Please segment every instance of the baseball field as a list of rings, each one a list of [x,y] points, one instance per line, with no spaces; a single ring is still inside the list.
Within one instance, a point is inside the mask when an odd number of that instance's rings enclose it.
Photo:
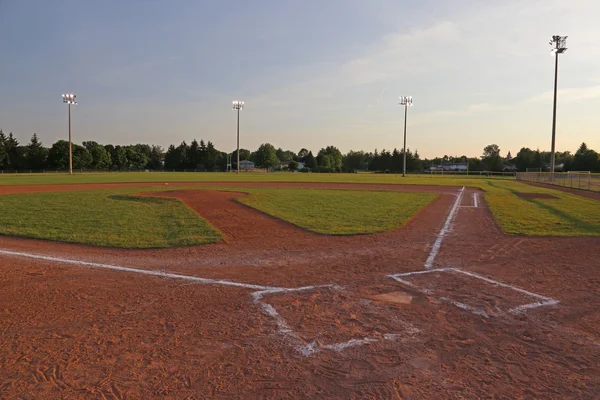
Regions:
[[[247,399],[325,398],[330,399],[520,399],[597,399],[600,391],[600,193],[528,185],[511,179],[363,174],[106,173],[102,174],[0,174],[0,398],[13,399],[202,399],[206,398]]]

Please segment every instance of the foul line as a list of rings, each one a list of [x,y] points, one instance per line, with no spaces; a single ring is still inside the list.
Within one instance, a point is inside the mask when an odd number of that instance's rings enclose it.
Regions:
[[[474,207],[477,208],[478,206],[478,195],[475,191],[475,193],[473,193]]]
[[[174,279],[178,279],[200,283],[238,287],[261,290],[282,290],[282,288],[273,287],[249,284],[223,280],[210,279],[184,275],[169,273],[161,271],[144,270],[140,269],[124,267],[112,265],[60,258],[32,254],[9,251],[4,250],[0,250],[0,254],[36,259],[55,262],[77,265],[87,267],[104,269],[124,272],[128,272],[161,277]]]
[[[458,194],[456,199],[450,211],[445,223],[432,247],[428,257],[424,265],[428,269],[432,267],[441,246],[444,237],[450,230],[452,222],[462,199],[465,187],[462,187]]]

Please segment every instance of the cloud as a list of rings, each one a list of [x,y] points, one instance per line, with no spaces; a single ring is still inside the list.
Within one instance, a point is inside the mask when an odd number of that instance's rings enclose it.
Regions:
[[[587,87],[558,89],[558,97],[560,102],[571,103],[598,98],[600,98],[600,85]],[[527,100],[529,102],[547,102],[553,100],[553,91],[546,91]]]
[[[467,116],[472,115],[476,113],[490,111],[495,111],[500,110],[506,108],[506,106],[496,104],[484,103],[480,103],[478,104],[472,104],[465,108],[457,110],[443,110],[437,111],[430,113],[421,115],[425,117],[448,116]]]

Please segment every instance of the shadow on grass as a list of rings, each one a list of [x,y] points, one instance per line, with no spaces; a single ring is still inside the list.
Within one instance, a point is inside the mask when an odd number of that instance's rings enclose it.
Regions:
[[[489,185],[497,189],[504,190],[509,192],[518,197],[522,200],[536,205],[541,208],[546,210],[552,214],[567,221],[575,227],[584,231],[591,234],[598,234],[598,225],[584,221],[556,208],[544,203],[540,199],[530,198],[524,198],[517,195],[517,191],[513,189],[496,185],[490,181],[486,181]]]
[[[159,204],[170,203],[178,200],[177,199],[169,198],[164,198],[145,196],[120,195],[119,195],[112,195],[107,198],[118,201],[125,201],[146,204]]]

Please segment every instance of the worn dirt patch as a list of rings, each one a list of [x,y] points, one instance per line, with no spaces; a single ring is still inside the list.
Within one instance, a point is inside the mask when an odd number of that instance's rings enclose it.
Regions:
[[[519,197],[526,199],[558,199],[558,197],[551,195],[543,193],[534,193],[516,192],[518,193],[514,193]]]
[[[380,303],[374,303],[369,300],[360,298],[351,292],[334,288],[322,288],[306,292],[289,293],[270,295],[263,300],[269,304],[284,318],[291,329],[306,343],[314,342],[318,345],[334,345],[352,340],[368,338],[373,339],[381,339],[389,335],[400,335],[413,330],[399,318],[395,309]]]
[[[397,292],[385,293],[381,294],[372,296],[372,299],[378,301],[389,303],[398,304],[410,304],[413,300],[413,296],[401,291],[395,291]]]

